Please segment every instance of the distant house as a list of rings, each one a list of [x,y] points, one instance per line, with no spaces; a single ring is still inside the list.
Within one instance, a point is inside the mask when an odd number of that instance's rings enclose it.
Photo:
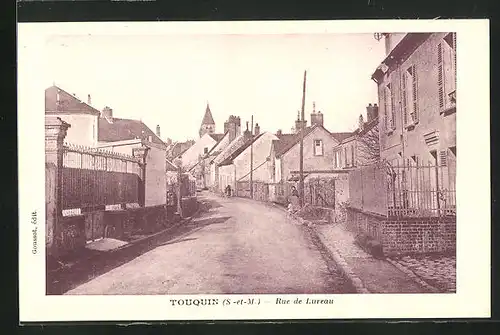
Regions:
[[[198,188],[206,188],[213,189],[217,183],[216,176],[218,172],[218,164],[228,152],[238,144],[238,140],[241,135],[241,124],[240,117],[230,115],[228,119],[224,124],[224,134],[210,134],[211,137],[219,140],[208,150],[203,149],[203,153],[198,153],[198,158],[196,164],[190,166],[189,170],[197,179]],[[217,159],[218,161],[214,164]]]
[[[341,142],[353,134],[349,132],[332,133],[323,127],[323,113],[315,111],[314,106],[311,115],[311,126],[307,126],[304,120],[303,151],[303,171],[304,181],[308,182],[313,178],[328,178],[332,180],[337,179],[344,190],[337,189],[334,194],[344,193],[340,196],[335,195],[335,199],[325,199],[332,202],[329,206],[333,206],[347,197],[347,174],[340,169],[333,169],[334,153],[333,149],[338,146]],[[298,117],[295,122],[294,133],[284,134],[280,129],[276,134],[278,139],[273,141],[268,162],[268,170],[270,183],[269,188],[269,200],[274,202],[285,203],[290,193],[290,186],[297,186],[300,179],[300,162],[301,122]],[[305,196],[310,197],[310,189],[305,189]],[[304,199],[309,202],[312,200]]]
[[[304,127],[303,166],[304,170],[328,170],[332,168],[333,156],[333,148],[339,144],[342,139],[336,138],[337,134],[329,132],[323,125],[323,114],[313,112],[311,115],[312,126]],[[268,169],[270,174],[270,180],[275,183],[293,181],[298,177],[291,172],[298,171],[300,162],[300,130],[293,134],[283,134],[280,130],[276,134],[278,139],[274,141],[272,145]],[[297,120],[295,129],[300,129],[300,121]]]
[[[219,184],[223,187],[229,185],[239,193],[240,191],[244,192],[248,191],[246,186],[242,186],[245,182],[249,182],[251,173],[253,182],[268,183],[270,182],[267,163],[273,141],[277,139],[277,135],[267,132],[260,133],[260,128],[257,123],[254,131],[254,135],[228,157],[220,163],[218,165],[220,169],[219,178]]]
[[[342,137],[338,146],[334,147],[333,169],[343,169],[354,168],[358,166],[374,163],[380,159],[379,135],[378,128],[378,108],[377,104],[372,105],[371,102],[367,107],[367,121],[365,122],[362,115],[359,116],[358,128],[351,133],[344,133],[338,138]]]

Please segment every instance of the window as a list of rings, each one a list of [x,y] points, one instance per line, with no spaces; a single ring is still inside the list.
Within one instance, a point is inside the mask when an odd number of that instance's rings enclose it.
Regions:
[[[415,65],[411,65],[403,74],[402,79],[402,102],[403,122],[405,126],[413,125],[418,123],[418,95],[417,74],[415,69]]]
[[[338,166],[338,151],[334,151],[334,168],[337,168]]]
[[[323,145],[322,140],[314,140],[314,155],[317,156],[322,156],[323,154]]]
[[[208,152],[208,147],[205,147],[204,150],[204,154],[207,154]]]
[[[347,147],[344,147],[344,153],[345,161],[344,159],[345,165],[345,167],[349,166],[349,160],[347,151]]]

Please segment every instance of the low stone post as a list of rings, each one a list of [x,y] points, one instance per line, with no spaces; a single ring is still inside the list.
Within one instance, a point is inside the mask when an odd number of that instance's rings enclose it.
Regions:
[[[45,119],[45,151],[46,173],[48,174],[46,177],[46,242],[47,254],[57,258],[60,250],[62,233],[62,179],[63,157],[63,143],[70,125],[57,117],[47,116]]]

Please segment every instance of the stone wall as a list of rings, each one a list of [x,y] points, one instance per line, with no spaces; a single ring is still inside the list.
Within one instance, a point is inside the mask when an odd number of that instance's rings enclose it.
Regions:
[[[85,247],[86,243],[85,228],[85,219],[83,215],[76,215],[78,216],[64,217],[61,221],[61,234],[59,251],[61,255],[62,254]]]
[[[383,251],[385,256],[411,254],[444,253],[451,253],[456,251],[456,218],[450,217],[394,218],[389,218],[351,208],[347,208],[346,217],[346,227],[351,231],[357,234],[365,234],[380,242],[383,247]]]
[[[59,257],[85,247],[86,241],[104,238],[112,238],[126,241],[131,239],[133,235],[144,235],[153,234],[167,228],[180,220],[179,216],[175,214],[176,206],[152,206],[109,211],[98,211],[72,216],[63,217],[61,221],[61,243]],[[199,209],[199,204],[196,197],[183,198],[182,206],[183,208],[183,214],[185,217],[193,215]]]

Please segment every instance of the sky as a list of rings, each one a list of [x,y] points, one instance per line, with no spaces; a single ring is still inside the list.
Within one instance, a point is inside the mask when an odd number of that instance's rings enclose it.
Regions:
[[[160,124],[162,139],[185,140],[198,138],[198,131],[208,101],[216,124],[216,132],[222,133],[224,121],[231,115],[241,116],[243,130],[252,115],[263,131],[275,132],[279,129],[289,133],[301,107],[304,69],[307,72],[305,115],[309,125],[313,101],[324,116],[324,127],[333,132],[353,131],[356,127],[360,113],[366,118],[366,105],[378,102],[376,85],[370,76],[385,56],[384,42],[375,40],[372,34],[325,34],[240,35],[185,35],[177,34],[132,36],[86,35],[53,36],[45,43],[45,80],[48,87],[54,84],[85,101],[90,93],[93,106],[101,111],[104,106],[112,107],[114,117],[140,119],[153,130]]]

